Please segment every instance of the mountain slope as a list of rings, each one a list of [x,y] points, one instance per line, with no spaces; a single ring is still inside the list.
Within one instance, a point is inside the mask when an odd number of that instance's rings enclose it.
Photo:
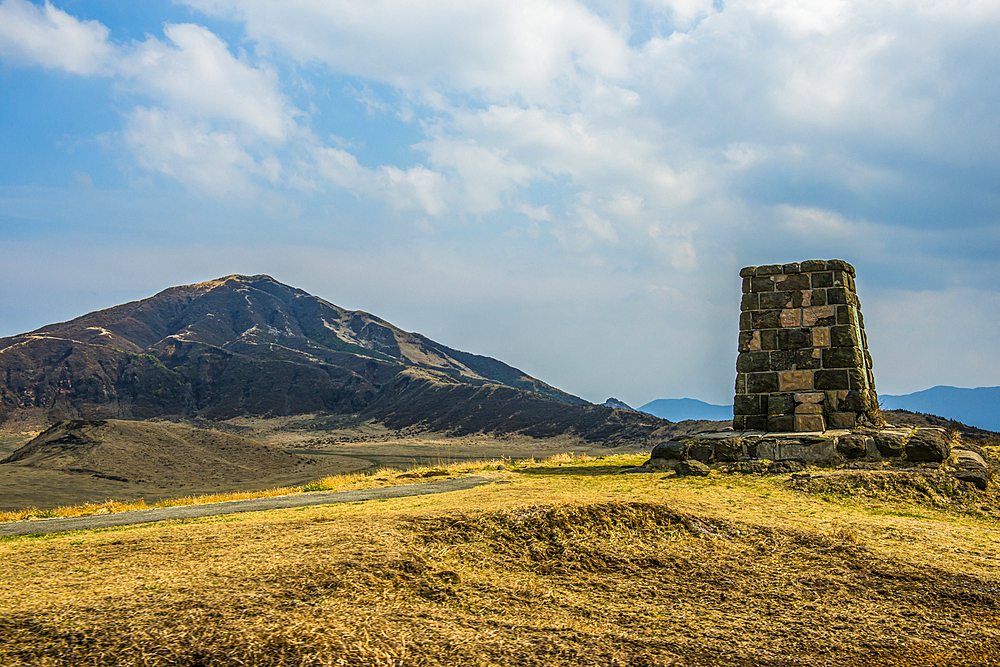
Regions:
[[[695,399],[683,398],[681,399],[657,399],[641,406],[639,410],[670,421],[699,420],[726,421],[732,420],[733,416],[732,405],[723,406],[711,404]]]
[[[0,418],[18,410],[42,410],[48,418],[141,419],[163,416],[192,416],[220,419],[241,415],[282,415],[307,413],[358,414],[400,423],[401,417],[447,430],[462,411],[480,409],[467,401],[481,402],[492,422],[475,421],[486,430],[506,429],[516,413],[524,424],[538,414],[566,409],[577,417],[589,412],[590,404],[494,359],[455,350],[417,334],[406,332],[369,313],[344,309],[266,276],[233,276],[203,283],[170,288],[150,297],[0,340]],[[419,414],[405,405],[418,393],[424,412]],[[606,421],[621,422],[603,407]],[[508,388],[501,398],[488,388]],[[580,420],[565,417],[567,427]]]
[[[940,416],[991,431],[1000,431],[1000,387],[960,388],[948,386],[937,386],[929,389],[905,395],[879,395],[880,401],[884,409],[891,410],[899,409]]]

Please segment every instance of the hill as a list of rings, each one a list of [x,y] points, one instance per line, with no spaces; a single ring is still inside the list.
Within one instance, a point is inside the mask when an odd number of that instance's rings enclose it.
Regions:
[[[234,275],[203,283],[169,288],[149,298],[109,308],[23,334],[0,339],[0,423],[10,416],[36,410],[44,421],[63,419],[147,419],[157,417],[193,417],[218,420],[247,415],[275,416],[313,413],[363,415],[365,419],[387,420],[397,426],[422,424],[449,431],[456,415],[472,412],[479,417],[456,426],[460,430],[511,431],[511,424],[530,425],[545,421],[547,433],[587,423],[573,432],[593,442],[624,426],[630,432],[663,425],[646,415],[623,416],[555,388],[496,359],[455,350],[416,333],[407,332],[369,313],[344,309],[264,275]]]
[[[658,399],[641,406],[639,410],[670,421],[697,420],[720,421],[729,421],[733,419],[732,405],[725,406],[711,404],[695,399],[683,398],[681,399]]]
[[[444,494],[261,512],[0,540],[0,665],[270,666],[341,665],[573,666],[786,667],[793,665],[908,667],[996,665],[1000,647],[996,562],[1000,559],[1000,534],[994,529],[1000,507],[994,494],[939,485],[917,473],[845,471],[797,481],[785,475],[729,475],[714,471],[709,477],[616,474],[647,456],[580,458],[565,454],[555,459],[424,470],[421,474],[488,477],[496,483]],[[416,471],[392,475],[396,483],[413,483]]]
[[[1000,387],[960,388],[948,386],[937,386],[929,389],[905,395],[879,395],[880,402],[885,410],[901,410],[938,416],[957,421],[989,431],[1000,431]]]

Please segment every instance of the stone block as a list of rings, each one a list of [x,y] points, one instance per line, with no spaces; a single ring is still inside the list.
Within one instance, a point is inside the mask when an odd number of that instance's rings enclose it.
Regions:
[[[814,327],[812,330],[812,338],[813,346],[818,348],[821,347],[831,347],[831,340],[830,327]]]
[[[779,391],[786,392],[807,391],[813,389],[813,371],[788,371],[778,372],[778,379]]]
[[[771,356],[770,361],[771,365],[770,370],[779,371],[794,370],[794,351],[779,351],[770,351]]]
[[[779,310],[791,305],[791,300],[788,293],[780,292],[766,292],[758,294],[760,306],[761,310]]]
[[[748,266],[750,267],[745,267],[741,269],[739,274],[741,278],[746,278],[751,277],[755,275],[755,271],[757,267],[753,266]]]
[[[837,305],[837,319],[836,324],[841,325],[847,324],[853,326],[858,325],[859,323],[856,309],[846,305]]]
[[[811,285],[813,289],[826,288],[834,287],[833,280],[833,272],[822,272],[820,273],[813,273],[811,276]]]
[[[759,294],[755,293],[747,293],[742,296],[741,301],[741,311],[756,310],[760,308],[760,303]]]
[[[794,369],[799,370],[813,370],[822,368],[822,350],[814,348],[807,348],[794,351]]]
[[[780,311],[779,322],[781,328],[799,328],[802,324],[802,309],[788,309]]]
[[[868,437],[860,434],[848,434],[837,439],[837,450],[845,459],[854,460],[864,457],[868,451]]]
[[[747,373],[738,373],[735,384],[735,390],[736,394],[743,394],[747,393]]]
[[[846,272],[837,270],[832,272],[833,278],[833,287],[843,287],[851,290],[849,283],[850,277]]]
[[[823,367],[826,369],[839,369],[858,368],[863,367],[864,360],[860,350],[856,347],[832,347],[823,349]]]
[[[831,437],[806,436],[802,437],[786,436],[761,438],[756,444],[757,457],[777,461],[801,461],[809,463],[831,463],[840,460],[836,450],[836,440]]]
[[[943,433],[935,429],[919,428],[905,445],[905,452],[907,460],[914,462],[940,462],[946,460],[950,454],[950,447]]]
[[[782,265],[782,272],[785,274],[793,274],[800,273],[800,263],[796,262]]]
[[[779,319],[781,310],[765,310],[763,311],[751,311],[753,328],[758,329],[775,329],[779,328]]]
[[[801,272],[808,272],[827,271],[827,262],[823,260],[807,260],[799,263]]]
[[[778,380],[776,372],[760,372],[758,373],[750,373],[748,376],[748,391],[751,393],[769,393],[778,391]]]
[[[824,412],[822,404],[810,403],[800,403],[795,406],[794,410],[794,414],[798,415],[801,414],[823,414]]]
[[[850,274],[853,278],[856,274],[855,268],[846,261],[834,259],[836,260],[828,260],[827,263],[828,268],[832,270],[843,270]]]
[[[770,276],[755,276],[749,280],[751,280],[751,291],[756,292],[769,292],[774,291],[774,279]]]
[[[782,265],[765,265],[756,267],[755,276],[763,276],[780,275],[782,272]]]
[[[737,371],[741,373],[752,373],[766,371],[770,370],[769,352],[763,351],[753,351],[751,352],[744,352],[739,354],[737,360]]]
[[[825,402],[826,394],[822,392],[801,392],[793,394],[793,398],[797,404],[820,404]]]
[[[860,342],[857,335],[857,328],[849,325],[839,325],[830,327],[831,345],[835,347],[858,347]]]
[[[823,306],[813,306],[803,309],[801,322],[803,326],[807,327],[824,326],[829,326],[836,323],[836,308],[833,306],[825,305]]]
[[[782,350],[794,350],[803,348],[812,347],[812,343],[811,330],[807,328],[795,328],[793,329],[780,329],[778,332],[778,348]]]
[[[767,416],[767,430],[771,432],[790,432],[794,430],[794,415],[782,415],[780,416]]]
[[[824,392],[826,405],[829,412],[834,412],[841,411],[839,406],[841,401],[846,397],[848,390],[828,390]]]
[[[714,458],[714,443],[708,441],[694,440],[689,442],[688,457],[706,464],[713,462]]]
[[[741,431],[746,429],[745,422],[745,417],[742,415],[734,415],[733,422],[733,429],[736,431]]]
[[[833,304],[842,305],[850,305],[851,303],[848,291],[844,288],[834,287],[827,289],[827,303],[833,305]]]
[[[888,431],[879,431],[873,436],[875,444],[881,456],[888,458],[898,458],[902,456],[904,451],[905,435],[901,433]]]
[[[871,385],[866,371],[859,368],[848,369],[849,383],[849,389],[856,390],[863,390],[867,391]]]
[[[838,369],[836,370],[819,370],[814,372],[814,388],[818,390],[845,390],[850,389],[850,377],[846,369]]]
[[[776,393],[778,394],[771,394],[766,397],[767,405],[767,413],[769,416],[774,415],[793,414],[795,410],[795,402],[793,396],[790,394]]]
[[[794,430],[797,432],[821,432],[826,430],[826,425],[823,415],[819,414],[814,414],[798,415],[794,415]]]
[[[744,277],[742,281],[742,293],[748,293],[752,291],[752,277]]]
[[[741,460],[744,457],[743,438],[739,437],[730,437],[716,442],[715,447],[715,457],[718,462],[733,462]]]
[[[746,416],[745,421],[744,429],[750,431],[764,431],[767,427],[767,419],[766,415],[755,415],[753,416]]]
[[[753,311],[746,311],[741,313],[739,319],[739,325],[740,331],[751,331],[754,329],[753,322]]]
[[[751,352],[750,343],[755,337],[759,343],[759,331],[741,331],[738,335],[738,352]]]
[[[802,291],[787,292],[786,294],[790,295],[791,299],[791,307],[797,308],[812,307],[812,290],[800,290]]]
[[[847,391],[845,398],[839,404],[839,409],[843,411],[848,411],[858,413],[863,412],[869,409],[869,401],[867,392],[855,390]]]
[[[778,337],[777,330],[773,329],[760,331],[761,337],[761,348],[764,350],[778,350]]]
[[[856,416],[854,413],[846,412],[830,412],[826,415],[828,425],[830,429],[853,429],[856,425]]]
[[[748,394],[737,395],[734,399],[734,415],[746,416],[747,415],[758,415],[766,413],[764,407],[767,395]]]
[[[776,276],[774,281],[775,289],[779,291],[791,291],[811,289],[810,274],[795,274]]]
[[[827,305],[826,290],[824,289],[812,289],[810,295],[810,306],[822,306]]]

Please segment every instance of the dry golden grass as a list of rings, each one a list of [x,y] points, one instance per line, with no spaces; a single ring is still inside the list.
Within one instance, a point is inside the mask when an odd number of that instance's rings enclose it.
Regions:
[[[229,492],[164,499],[148,505],[142,498],[136,501],[109,500],[101,503],[85,503],[80,505],[66,506],[44,511],[34,507],[11,511],[0,511],[0,522],[20,521],[60,517],[86,516],[156,508],[215,503],[294,494],[313,491],[331,491],[381,487],[410,482],[410,479],[464,474],[489,467],[494,468],[498,465],[503,465],[504,461],[499,459],[490,461],[471,461],[431,467],[421,466],[404,471],[388,468],[329,476],[302,486],[279,487],[257,491]]]
[[[700,479],[611,474],[638,457],[566,457],[476,470],[506,483],[442,495],[278,511],[0,541],[0,665],[914,665],[995,665],[1000,661],[1000,538],[995,521],[921,503],[821,496],[793,489],[783,477],[712,476]]]

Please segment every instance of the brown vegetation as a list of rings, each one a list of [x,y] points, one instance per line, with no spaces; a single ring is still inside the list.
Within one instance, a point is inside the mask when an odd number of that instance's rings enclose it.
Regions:
[[[725,476],[691,479],[658,474],[614,475],[639,459],[563,457],[480,472],[510,483],[450,494],[358,505],[319,507],[0,542],[0,663],[7,665],[501,665],[989,665],[999,661],[1000,540],[994,519],[958,514],[922,503],[810,494],[791,489],[786,477]]]

